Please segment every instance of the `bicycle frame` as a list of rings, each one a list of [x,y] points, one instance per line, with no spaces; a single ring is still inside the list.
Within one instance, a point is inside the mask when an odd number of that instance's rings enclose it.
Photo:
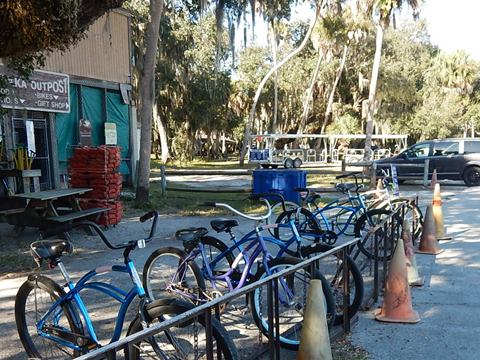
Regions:
[[[183,259],[177,269],[185,269],[185,265],[190,261],[194,261],[200,254],[204,265],[202,270],[206,279],[209,280],[214,290],[217,290],[217,281],[225,282],[230,292],[241,288],[246,285],[253,266],[256,262],[256,259],[262,254],[262,263],[268,276],[273,274],[268,265],[268,261],[275,258],[267,249],[266,242],[274,242],[278,245],[282,245],[286,242],[274,238],[264,237],[260,233],[272,224],[264,227],[257,227],[244,236],[239,242],[235,242],[234,246],[216,256],[213,261],[210,262],[205,252],[205,247],[202,242]],[[227,253],[232,252],[237,247],[240,252],[235,258],[233,263],[226,273],[219,275],[214,275],[213,270],[215,264],[223,258]],[[239,266],[241,260],[245,260],[245,266],[241,273],[240,279],[236,280],[232,278],[232,274]],[[186,294],[183,292],[170,289],[182,296],[187,296],[190,300],[199,301],[205,300],[199,298],[192,294]],[[287,296],[293,296],[289,288],[280,280],[282,288],[287,292]],[[297,237],[299,236],[295,226],[291,225],[291,229],[295,232]],[[288,241],[289,245],[298,240],[294,237]],[[279,301],[286,303],[281,293]],[[182,283],[184,273],[178,277]],[[276,255],[278,258],[284,251]],[[249,242],[244,248],[242,245]],[[178,276],[178,270],[174,276]],[[284,225],[278,225],[283,227]],[[285,250],[289,247],[288,245]]]
[[[83,318],[88,333],[88,337],[95,345],[100,346],[92,321],[86,306],[80,295],[80,291],[87,289],[92,289],[100,292],[112,298],[121,304],[115,324],[114,331],[110,342],[117,341],[121,335],[127,310],[134,299],[138,296],[141,298],[145,298],[145,292],[136,270],[131,260],[125,265],[116,265],[99,267],[88,272],[75,284],[69,278],[67,273],[67,286],[69,290],[67,294],[58,299],[37,323],[37,330],[39,335],[49,339],[74,350],[81,351],[81,347],[71,342],[45,332],[43,328],[48,317],[53,314],[57,322],[63,311],[61,305],[71,306],[74,311],[78,327],[83,327],[79,315]],[[113,285],[98,281],[90,281],[93,277],[110,272],[117,272],[128,273],[135,285],[127,292]],[[66,270],[61,266],[62,274]]]
[[[361,195],[351,195],[351,193],[348,193],[348,200],[344,200],[338,199],[332,201],[323,207],[315,209],[312,213],[316,217],[321,219],[327,229],[333,231],[338,235],[344,235],[348,227],[359,212],[362,214],[367,212],[367,207]],[[334,231],[334,224],[330,220],[324,213],[333,209],[339,209],[338,212],[345,211],[345,213],[350,213],[350,214],[347,220],[338,233]],[[346,206],[342,204],[350,203],[353,206]],[[355,201],[357,201],[359,205],[355,206]]]

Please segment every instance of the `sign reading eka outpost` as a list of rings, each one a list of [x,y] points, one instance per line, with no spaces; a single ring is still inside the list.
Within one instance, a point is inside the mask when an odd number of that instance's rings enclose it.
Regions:
[[[0,65],[0,74],[7,76],[9,85],[5,88],[0,88],[0,106],[12,109],[23,109],[39,111],[56,112],[66,113],[70,112],[69,95],[69,76],[65,74],[56,73],[38,70],[33,71],[28,79],[24,79],[15,72],[3,65]]]

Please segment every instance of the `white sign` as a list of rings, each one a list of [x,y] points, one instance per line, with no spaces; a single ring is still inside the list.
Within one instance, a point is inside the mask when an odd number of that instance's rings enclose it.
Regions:
[[[391,164],[391,173],[393,185],[393,192],[395,196],[399,196],[400,194],[398,181],[398,177],[396,167],[395,165]]]
[[[116,124],[114,123],[107,122],[104,124],[105,138],[105,144],[108,145],[117,145],[117,133]]]
[[[36,152],[35,136],[34,131],[34,125],[33,121],[29,120],[25,121],[26,129],[27,141],[27,145],[29,152],[37,153]]]

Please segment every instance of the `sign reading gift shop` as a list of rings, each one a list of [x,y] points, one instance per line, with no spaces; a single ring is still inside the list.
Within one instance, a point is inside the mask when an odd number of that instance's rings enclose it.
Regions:
[[[69,96],[69,75],[37,70],[35,70],[27,80],[18,75],[16,71],[10,69],[4,65],[0,65],[0,75],[6,76],[8,80],[8,86],[5,88],[0,88],[0,107],[12,109],[23,109],[39,111],[67,113],[70,111]]]

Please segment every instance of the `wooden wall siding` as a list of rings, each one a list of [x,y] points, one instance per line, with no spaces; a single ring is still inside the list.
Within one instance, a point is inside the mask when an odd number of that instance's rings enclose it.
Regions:
[[[87,37],[82,40],[73,48],[64,53],[58,52],[53,53],[47,58],[45,70],[63,73],[83,77],[119,83],[130,83],[129,48],[129,21],[128,16],[119,12],[113,11],[100,18],[91,26],[87,32]]]

